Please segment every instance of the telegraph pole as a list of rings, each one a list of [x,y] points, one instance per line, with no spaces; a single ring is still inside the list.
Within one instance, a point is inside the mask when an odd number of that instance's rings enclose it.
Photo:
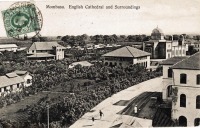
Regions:
[[[47,127],[49,128],[49,104],[47,104]]]

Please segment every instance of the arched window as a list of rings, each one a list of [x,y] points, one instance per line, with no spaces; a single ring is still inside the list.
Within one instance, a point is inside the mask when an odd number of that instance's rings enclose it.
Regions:
[[[108,62],[105,62],[105,65],[108,66]]]
[[[182,84],[186,84],[187,79],[187,75],[185,74],[180,74],[180,83]]]
[[[197,85],[200,85],[200,74],[198,74],[196,78],[196,81]]]
[[[194,121],[194,126],[200,126],[200,118],[196,118]]]
[[[182,116],[180,116],[179,119],[179,126],[185,126],[186,128],[187,124],[187,120],[186,117]]]
[[[171,78],[172,76],[172,69],[170,67],[168,70],[168,77]]]
[[[200,96],[199,94],[196,98],[196,109],[200,109]]]
[[[185,94],[181,94],[180,97],[180,107],[186,107],[186,95]]]

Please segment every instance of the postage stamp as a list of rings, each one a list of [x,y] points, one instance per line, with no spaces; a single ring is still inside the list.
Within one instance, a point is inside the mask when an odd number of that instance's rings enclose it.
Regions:
[[[6,10],[2,11],[4,26],[8,37],[20,38],[20,36],[28,36],[26,35],[33,32],[35,33],[31,35],[33,36],[35,35],[41,30],[42,26],[42,17],[41,13],[37,7],[32,3],[28,2],[17,2],[10,6],[10,8]]]

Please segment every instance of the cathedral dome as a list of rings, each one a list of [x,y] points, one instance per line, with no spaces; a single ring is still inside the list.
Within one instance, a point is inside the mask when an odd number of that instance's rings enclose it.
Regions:
[[[157,27],[158,28],[153,29],[152,33],[151,34],[151,38],[154,40],[160,40],[164,38],[164,34],[162,30],[161,29]]]
[[[152,34],[159,34],[164,35],[162,30],[161,29],[157,27],[158,28],[153,29]]]

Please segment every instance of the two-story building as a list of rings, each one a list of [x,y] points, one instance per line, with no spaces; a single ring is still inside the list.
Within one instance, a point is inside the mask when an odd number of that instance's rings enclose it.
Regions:
[[[103,55],[102,55],[104,58],[104,64],[106,65],[113,66],[117,66],[117,65],[125,67],[129,65],[140,64],[140,65],[145,67],[148,68],[150,67],[150,53],[145,52],[136,48],[130,47],[131,46],[126,46],[121,48],[120,48],[110,52]]]
[[[179,126],[199,126],[200,124],[200,52],[199,52],[187,58],[181,57],[179,57],[171,58],[163,62],[163,100],[166,102],[171,102],[172,104],[172,109],[171,118],[178,123]]]
[[[29,48],[27,51],[28,56],[26,57],[30,60],[47,60],[51,59],[60,60],[64,58],[64,49],[67,49],[56,42],[34,42]]]

